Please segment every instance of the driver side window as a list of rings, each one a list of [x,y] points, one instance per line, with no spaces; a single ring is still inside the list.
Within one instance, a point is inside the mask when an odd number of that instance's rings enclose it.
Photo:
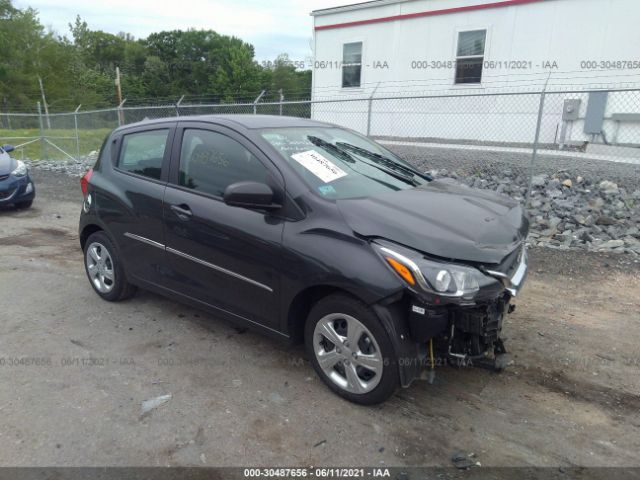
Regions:
[[[180,158],[179,179],[179,185],[185,187],[212,195],[221,197],[228,185],[242,181],[253,181],[263,183],[267,183],[268,171],[256,157],[237,141],[223,134],[211,131],[195,129],[186,129],[183,135]]]

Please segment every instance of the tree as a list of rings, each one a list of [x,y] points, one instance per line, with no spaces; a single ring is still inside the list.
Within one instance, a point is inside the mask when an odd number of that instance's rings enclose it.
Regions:
[[[273,66],[264,69],[262,74],[263,84],[263,89],[273,92],[279,92],[280,90],[289,98],[308,98],[311,90],[311,72],[308,70],[299,71],[290,60],[288,54],[282,53],[272,62],[268,64]]]
[[[176,99],[183,95],[191,96],[193,102],[201,99],[232,102],[238,99],[254,98],[262,88],[276,94],[281,88],[289,98],[310,90],[310,72],[297,71],[290,63],[287,54],[279,55],[271,68],[262,67],[256,62],[253,46],[236,37],[219,34],[211,30],[176,30],[153,33],[145,39],[136,39],[124,32],[115,34],[93,29],[79,15],[69,26],[70,39],[45,30],[39,20],[37,10],[16,8],[9,0],[0,0],[0,106],[8,104],[13,111],[32,111],[40,97],[38,77],[42,78],[49,105],[52,110],[71,110],[81,103],[85,108],[114,106],[116,101],[114,82],[116,66],[120,68],[123,93],[129,104],[167,97]]]

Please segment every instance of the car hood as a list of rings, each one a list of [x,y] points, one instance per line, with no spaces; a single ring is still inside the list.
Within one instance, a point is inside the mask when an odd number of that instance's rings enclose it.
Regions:
[[[522,243],[528,233],[528,222],[519,203],[505,196],[484,190],[474,189],[450,181],[434,180],[421,187],[370,197],[338,200],[337,205],[348,225],[357,233],[364,236],[384,238],[435,256],[472,262],[497,264]]]
[[[0,175],[4,175],[9,174],[16,168],[15,161],[8,154],[3,152],[4,153],[0,153]]]

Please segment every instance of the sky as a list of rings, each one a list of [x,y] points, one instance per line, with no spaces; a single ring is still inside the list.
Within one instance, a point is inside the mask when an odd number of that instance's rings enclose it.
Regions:
[[[258,61],[271,60],[281,53],[288,53],[291,60],[304,61],[311,55],[312,19],[308,14],[313,10],[354,3],[360,0],[181,0],[177,2],[163,0],[13,0],[14,5],[19,8],[32,7],[39,12],[41,23],[62,35],[70,36],[68,24],[73,23],[78,13],[91,29],[102,30],[112,33],[127,32],[140,39],[156,31],[179,29],[212,29],[219,33],[236,36],[254,45]]]

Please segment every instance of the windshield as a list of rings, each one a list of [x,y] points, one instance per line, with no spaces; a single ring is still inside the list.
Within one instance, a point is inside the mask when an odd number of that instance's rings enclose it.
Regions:
[[[261,134],[303,178],[313,191],[326,198],[338,199],[362,197],[411,188],[422,185],[430,180],[428,176],[421,173],[395,155],[364,136],[340,128],[324,127],[293,127],[293,128],[262,129]]]

